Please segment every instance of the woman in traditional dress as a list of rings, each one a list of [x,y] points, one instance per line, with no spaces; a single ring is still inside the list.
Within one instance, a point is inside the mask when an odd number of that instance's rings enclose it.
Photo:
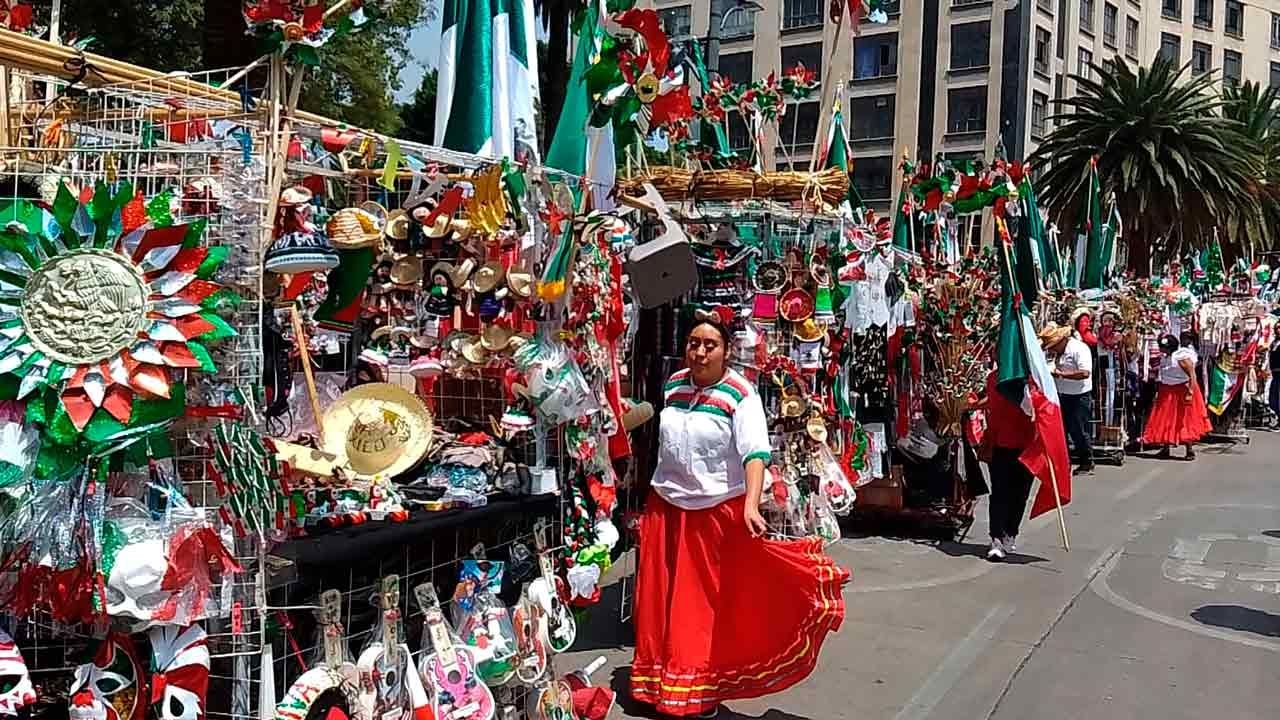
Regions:
[[[1173,445],[1185,445],[1187,460],[1194,460],[1196,455],[1192,445],[1212,429],[1203,396],[1196,378],[1197,354],[1192,337],[1184,335],[1182,344],[1172,334],[1160,337],[1159,345],[1162,355],[1159,373],[1159,388],[1142,437],[1143,444],[1163,446],[1158,457],[1168,458]]]
[[[814,669],[824,637],[839,626],[845,613],[841,589],[850,576],[823,553],[820,538],[783,541],[764,538],[767,528],[759,508],[771,447],[762,401],[751,384],[725,364],[731,336],[725,319],[712,314],[697,320],[686,344],[686,368],[675,373],[665,385],[665,406],[660,415],[660,447],[650,495],[642,518],[635,614],[636,648],[630,676],[632,697],[670,716],[715,717],[721,702],[776,693],[803,680]]]

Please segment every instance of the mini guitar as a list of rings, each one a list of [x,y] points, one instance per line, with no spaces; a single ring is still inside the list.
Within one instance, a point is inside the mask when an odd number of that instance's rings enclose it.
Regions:
[[[525,594],[514,609],[512,617],[516,632],[518,649],[516,675],[519,680],[528,685],[534,685],[546,674],[548,660],[548,650],[546,643],[545,617],[539,605],[533,602]]]
[[[547,643],[555,653],[560,653],[570,649],[576,638],[576,624],[572,612],[565,601],[568,596],[568,587],[564,580],[555,573],[554,562],[551,551],[547,550],[546,537],[546,523],[539,523],[534,530],[541,576],[531,582],[528,589],[529,597],[541,605],[546,617],[545,625],[547,636]]]
[[[436,720],[492,720],[495,713],[495,702],[490,690],[480,679],[476,669],[476,662],[469,649],[455,644],[445,620],[433,587],[427,583],[414,589],[425,616],[424,638],[429,639],[431,654],[427,654],[428,648],[424,646],[423,657],[419,665],[419,672],[433,690],[433,709]]]
[[[572,692],[568,684],[563,679],[552,679],[546,683],[539,693],[530,696],[534,706],[529,711],[530,716],[539,720],[577,720],[573,707]]]

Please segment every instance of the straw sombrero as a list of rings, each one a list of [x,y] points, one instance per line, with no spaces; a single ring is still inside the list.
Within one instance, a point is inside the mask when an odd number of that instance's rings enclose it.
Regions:
[[[291,206],[307,204],[313,199],[313,195],[311,191],[303,186],[293,186],[284,190],[281,195],[280,202],[280,206]]]
[[[506,281],[509,288],[515,296],[522,298],[528,298],[532,296],[535,282],[533,274],[526,269],[523,265],[517,265],[509,270],[506,274]]]
[[[399,286],[410,286],[415,285],[421,281],[423,273],[422,260],[416,256],[408,255],[396,260],[390,271],[391,282]]]
[[[364,212],[373,222],[373,230],[381,235],[386,226],[388,217],[388,211],[380,204],[374,201],[365,201],[358,206],[358,209]]]
[[[293,471],[318,477],[330,477],[334,475],[336,457],[332,453],[319,450],[283,440],[273,439],[272,442],[277,460],[288,464]]]
[[[511,328],[504,326],[495,324],[486,326],[481,334],[480,342],[484,350],[491,352],[500,352],[507,349],[512,343],[514,334]]]
[[[1042,346],[1048,347],[1055,345],[1070,336],[1072,332],[1071,326],[1060,326],[1055,323],[1050,323],[1041,330],[1038,334],[1038,339]]]
[[[479,293],[486,293],[492,291],[501,283],[505,276],[504,266],[499,261],[489,261],[475,271],[471,279],[473,289]]]
[[[339,249],[359,249],[378,245],[381,239],[381,232],[378,218],[360,208],[344,208],[335,213],[328,222],[326,228],[332,245]]]
[[[367,478],[377,474],[393,477],[417,465],[429,450],[433,434],[433,424],[430,411],[418,396],[396,385],[385,383],[368,383],[343,393],[326,412],[321,424],[324,449],[336,454],[338,465],[348,465],[358,478]]]
[[[386,234],[392,238],[398,240],[404,240],[408,238],[409,226],[409,216],[404,210],[398,209],[391,212],[388,216],[386,227]]]

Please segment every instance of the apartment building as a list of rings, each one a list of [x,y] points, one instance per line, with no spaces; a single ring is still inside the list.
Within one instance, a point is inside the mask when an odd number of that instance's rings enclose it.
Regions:
[[[720,72],[738,82],[760,77],[800,62],[826,76],[844,85],[844,109],[855,165],[855,182],[868,204],[887,211],[899,185],[897,166],[904,150],[912,157],[989,158],[1001,141],[1010,157],[1025,157],[1051,128],[1054,100],[1075,93],[1073,74],[1088,75],[1089,65],[1118,56],[1146,64],[1158,52],[1192,65],[1192,72],[1215,72],[1226,82],[1249,80],[1280,86],[1280,0],[1245,3],[1240,0],[901,0],[890,5],[887,25],[863,24],[852,41],[847,26],[836,44],[835,25],[827,20],[827,0],[756,0],[762,11],[730,11],[722,29]],[[808,167],[819,125],[818,100],[791,106],[776,135],[765,142],[764,161],[776,167]],[[652,0],[672,38],[707,37],[711,0]],[[731,145],[745,147],[749,140],[745,125],[734,116],[730,129]]]

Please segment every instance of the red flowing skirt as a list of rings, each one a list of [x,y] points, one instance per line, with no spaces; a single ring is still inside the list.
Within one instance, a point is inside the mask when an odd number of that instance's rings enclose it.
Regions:
[[[1177,385],[1161,384],[1158,391],[1141,439],[1145,445],[1175,445],[1196,442],[1212,430],[1204,398],[1197,382],[1191,382]],[[1188,384],[1191,391],[1188,398]]]
[[[666,714],[680,716],[695,715],[727,700],[751,698],[781,691],[805,679],[814,669],[824,637],[841,625],[845,609],[841,590],[851,575],[824,554],[820,538],[786,541],[751,538],[744,521],[745,497],[735,498],[709,509],[689,511],[678,508],[651,491],[642,519],[635,607],[636,648],[630,678],[632,696]]]

